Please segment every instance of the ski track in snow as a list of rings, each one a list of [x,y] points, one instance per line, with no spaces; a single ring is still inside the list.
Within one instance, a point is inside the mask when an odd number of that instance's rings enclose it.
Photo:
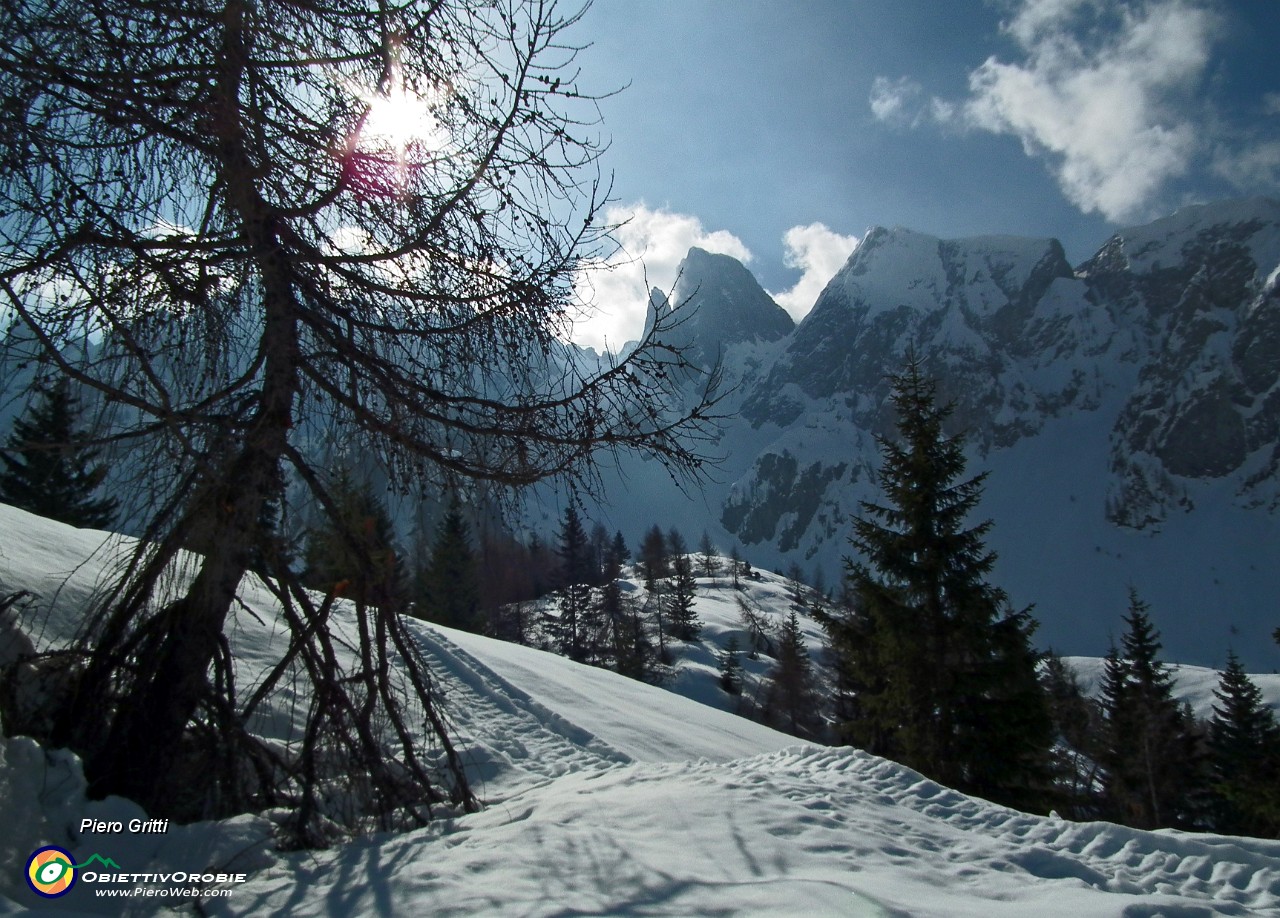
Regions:
[[[813,915],[1005,918],[1133,918],[1280,915],[1280,842],[1127,828],[1028,815],[960,794],[893,763],[854,749],[797,745],[793,737],[670,692],[528,648],[409,621],[428,660],[458,747],[486,807],[479,813],[441,819],[418,832],[362,838],[330,851],[281,854],[266,849],[270,821],[256,816],[173,828],[167,837],[117,845],[101,837],[79,837],[73,829],[80,817],[127,818],[142,812],[124,800],[84,801],[82,775],[73,756],[20,739],[0,742],[0,826],[10,826],[0,844],[0,915],[31,908],[92,910],[100,904],[83,888],[62,901],[40,902],[22,888],[21,864],[37,844],[66,844],[80,857],[99,850],[138,871],[238,864],[253,876],[230,897],[203,903],[213,914],[366,915]],[[11,543],[0,556],[0,587],[40,592],[31,616],[45,627],[42,644],[67,629],[110,552],[80,563],[102,544],[102,535],[75,532],[0,506],[0,526],[34,535],[28,549]],[[240,665],[249,676],[270,661],[282,638],[268,595],[248,580],[232,638]],[[707,632],[720,642],[741,628],[724,590],[709,590],[698,601]],[[786,603],[782,579],[769,575],[749,587],[758,601]],[[701,693],[715,672],[698,670],[681,688]],[[346,610],[338,608],[332,628],[349,631]],[[291,700],[279,713],[282,731],[292,722]],[[53,580],[77,572],[58,592]]]
[[[491,803],[531,780],[538,785],[578,770],[603,769],[632,760],[571,721],[545,707],[446,637],[440,630],[423,628],[418,641],[436,680],[445,687],[445,708],[457,736],[456,742],[478,793]],[[484,794],[487,785],[500,792],[497,798]]]

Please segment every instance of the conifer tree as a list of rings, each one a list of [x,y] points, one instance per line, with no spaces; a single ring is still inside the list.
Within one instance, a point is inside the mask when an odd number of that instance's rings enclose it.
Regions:
[[[600,585],[604,584],[611,548],[611,542],[606,529],[600,522],[592,524],[589,540],[589,555],[590,575],[589,582],[593,585]]]
[[[1160,638],[1149,616],[1149,606],[1131,589],[1129,610],[1124,619],[1128,628],[1120,649],[1112,648],[1105,661],[1101,700],[1107,723],[1105,742],[1100,758],[1105,771],[1105,793],[1113,820],[1144,829],[1190,825],[1199,764],[1189,716],[1174,698],[1172,677],[1159,658]]]
[[[671,567],[666,538],[656,524],[647,531],[642,539],[639,556],[640,567],[647,593],[644,613],[656,623],[655,631],[658,643],[658,657],[663,664],[668,663],[672,660],[666,644],[667,623],[666,608],[666,578],[670,577]]]
[[[616,576],[620,575],[621,567],[625,565],[630,558],[630,551],[628,547],[621,531],[617,531],[611,544],[610,551],[611,562],[616,564],[619,570]]]
[[[670,558],[666,538],[659,527],[656,524],[645,533],[641,543],[639,558],[642,574],[647,588],[651,590],[670,575]]]
[[[1208,742],[1215,829],[1225,833],[1275,837],[1280,835],[1280,727],[1258,688],[1246,674],[1237,656],[1231,651],[1215,695],[1214,715],[1209,724]]]
[[[603,584],[600,590],[595,617],[598,623],[599,634],[596,643],[597,664],[613,668],[620,673],[623,669],[623,661],[630,656],[628,642],[630,631],[625,603],[620,582],[624,544],[620,549],[615,538],[607,547],[603,561]]]
[[[838,728],[843,740],[893,758],[950,785],[1001,801],[1029,807],[1046,781],[1051,727],[1035,671],[1038,658],[1030,641],[1035,625],[1028,610],[1013,611],[1005,593],[987,581],[996,556],[984,546],[991,521],[967,527],[964,521],[979,503],[985,474],[966,479],[962,438],[943,432],[951,408],[937,405],[935,384],[923,376],[915,358],[894,378],[891,399],[898,416],[898,440],[881,438],[883,505],[864,501],[850,542],[861,557],[846,559],[850,606],[821,616],[830,639],[848,717]]]
[[[719,574],[721,567],[721,562],[709,533],[704,530],[699,543],[699,562],[703,577],[714,578]]]
[[[480,618],[479,585],[476,560],[468,527],[456,498],[438,525],[432,545],[430,557],[419,578],[420,617],[454,628],[475,632],[481,631],[483,624]]]
[[[731,696],[738,696],[742,694],[744,683],[744,676],[740,658],[741,650],[736,634],[731,634],[724,650],[720,655],[719,682],[722,689]]]
[[[605,556],[604,583],[600,591],[594,618],[598,623],[598,630],[593,649],[596,664],[612,668],[620,674],[639,680],[647,680],[653,668],[653,650],[649,637],[649,631],[637,603],[623,592],[621,577],[628,551],[621,533],[616,533]]]
[[[803,638],[796,612],[792,611],[779,629],[775,662],[767,677],[763,705],[764,718],[774,727],[802,738],[818,739],[822,731],[819,696],[815,687],[811,662]]]
[[[1053,808],[1068,818],[1083,820],[1098,818],[1100,814],[1100,802],[1097,793],[1099,738],[1105,730],[1100,708],[1096,701],[1086,696],[1076,671],[1057,654],[1046,653],[1040,673],[1057,741],[1050,758],[1055,790]]]
[[[733,588],[736,590],[741,589],[741,559],[739,550],[736,542],[731,549],[730,556],[730,572]]]
[[[556,638],[561,653],[580,662],[588,660],[591,637],[591,583],[593,579],[589,543],[587,534],[572,500],[567,505],[558,540],[558,553],[560,562],[559,579],[560,586],[558,602],[559,618],[555,624]]]
[[[45,388],[29,406],[25,416],[16,420],[6,448],[0,454],[4,467],[0,472],[0,499],[24,510],[82,528],[107,529],[113,524],[117,507],[116,499],[108,497],[94,497],[106,474],[106,465],[95,464],[99,451],[88,445],[84,434],[77,430],[78,405],[64,376]]]
[[[545,596],[557,587],[559,576],[554,549],[545,542],[536,532],[530,536],[527,548],[527,556],[531,583],[532,597],[537,598]]]
[[[304,554],[303,582],[314,589],[352,599],[360,604],[385,608],[399,608],[405,601],[405,571],[394,541],[394,528],[387,510],[369,482],[357,483],[345,468],[337,477],[330,490],[335,506],[325,516],[321,524],[308,532]]]
[[[671,568],[669,617],[673,636],[684,641],[696,641],[702,628],[694,606],[696,595],[696,583],[693,570],[693,563],[682,536],[673,528],[667,536]]]

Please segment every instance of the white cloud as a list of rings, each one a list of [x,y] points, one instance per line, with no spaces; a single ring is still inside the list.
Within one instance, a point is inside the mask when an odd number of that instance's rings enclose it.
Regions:
[[[1255,121],[1245,139],[1225,138],[1215,149],[1211,166],[1214,172],[1232,183],[1237,189],[1249,193],[1276,194],[1280,187],[1280,137],[1276,137],[1276,128],[1280,126],[1274,120],[1280,113],[1280,93],[1272,92],[1263,95],[1259,107],[1263,117]]]
[[[923,89],[919,83],[907,77],[892,80],[879,75],[874,81],[869,97],[869,102],[872,112],[876,119],[888,123],[915,126],[919,121],[922,110]]]
[[[1207,72],[1211,49],[1220,32],[1219,19],[1204,0],[1020,0],[1001,29],[1021,48],[1021,60],[1008,63],[992,57],[969,74],[969,98],[959,102],[929,96],[912,78],[876,78],[869,100],[874,116],[883,122],[912,127],[927,123],[1013,135],[1019,139],[1028,155],[1046,160],[1066,197],[1084,212],[1097,212],[1117,223],[1151,215],[1167,182],[1184,174],[1213,152],[1213,171],[1244,188],[1255,187],[1273,174],[1274,142],[1224,142],[1222,123],[1210,112],[1187,104]],[[1280,108],[1276,93],[1261,100],[1265,112]]]
[[[1003,63],[992,57],[970,74],[971,95],[964,112],[972,126],[1019,137],[1029,155],[1046,155],[1065,195],[1085,212],[1099,212],[1115,222],[1143,216],[1167,181],[1186,172],[1201,146],[1201,132],[1191,118],[1178,111],[1178,94],[1195,86],[1204,74],[1217,29],[1216,16],[1192,0],[1153,0],[1147,3],[1106,4],[1091,0],[1025,0],[1003,30],[1020,44],[1026,56],[1021,63]]]
[[[1280,140],[1256,141],[1240,149],[1231,149],[1225,146],[1219,148],[1215,153],[1213,164],[1214,171],[1240,189],[1250,191],[1258,190],[1273,193],[1280,187]]]
[[[578,287],[595,311],[574,325],[573,339],[577,343],[598,348],[606,346],[615,350],[642,334],[647,309],[649,289],[656,287],[666,292],[674,285],[679,265],[691,247],[696,246],[710,252],[730,255],[746,263],[752,259],[752,254],[741,240],[726,230],[708,231],[697,217],[660,208],[654,210],[642,202],[631,205],[612,206],[604,214],[605,223],[626,223],[614,234],[623,250],[607,264],[587,272]]]
[[[1097,0],[1024,0],[1023,4],[1011,21],[1003,24],[1003,29],[1025,46],[1032,44],[1046,32],[1051,33],[1060,29],[1061,24],[1077,14],[1084,8],[1098,6]]]
[[[769,294],[797,321],[803,318],[812,307],[823,288],[844,264],[858,244],[858,237],[838,234],[819,222],[807,225],[791,227],[784,235],[784,262],[788,267],[799,268],[803,273],[795,285],[788,290]]]

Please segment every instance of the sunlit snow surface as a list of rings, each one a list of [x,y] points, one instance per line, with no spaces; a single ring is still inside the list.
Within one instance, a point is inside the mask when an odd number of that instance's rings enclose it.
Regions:
[[[448,712],[487,808],[410,834],[367,838],[330,851],[280,856],[268,848],[268,821],[257,816],[171,829],[163,838],[80,837],[74,832],[82,815],[126,819],[138,812],[124,800],[86,803],[77,760],[20,738],[0,744],[0,913],[51,907],[88,912],[100,907],[83,884],[52,904],[36,901],[21,878],[26,858],[38,844],[63,844],[78,858],[98,850],[131,870],[245,870],[252,880],[204,908],[216,914],[379,915],[683,915],[1164,916],[1280,914],[1280,843],[1122,828],[1024,815],[949,791],[896,764],[853,750],[809,746],[711,706],[542,653],[432,627],[414,625],[447,697]],[[0,550],[0,590],[34,589],[42,599],[26,616],[48,618],[35,643],[47,647],[72,625],[89,589],[101,575],[103,535],[79,532],[0,506],[0,526],[14,534]],[[256,616],[238,613],[233,631],[237,655],[246,671],[264,665],[279,637],[267,593],[246,586],[243,597]],[[739,627],[732,589],[722,577],[716,586],[703,579],[699,608],[711,643]],[[711,647],[694,647],[674,688],[711,700]],[[783,615],[785,590],[779,579],[767,575],[747,592]]]

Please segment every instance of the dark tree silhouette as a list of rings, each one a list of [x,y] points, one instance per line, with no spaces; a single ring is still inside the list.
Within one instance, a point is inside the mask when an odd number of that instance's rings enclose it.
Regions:
[[[767,677],[762,704],[762,711],[766,721],[778,729],[802,738],[817,739],[822,735],[823,723],[820,710],[820,697],[815,687],[812,666],[794,608],[779,629],[775,662]]]
[[[951,409],[936,403],[936,384],[925,376],[915,358],[893,380],[892,401],[898,416],[898,439],[881,438],[883,504],[863,502],[851,542],[859,557],[846,560],[851,608],[821,613],[834,649],[842,698],[838,708],[848,716],[838,728],[846,740],[909,765],[947,784],[1013,805],[1038,807],[1047,781],[1051,726],[1036,672],[1037,656],[1029,641],[1035,626],[1029,610],[1013,611],[1005,593],[987,581],[996,557],[984,544],[992,522],[965,525],[980,499],[984,474],[966,479],[963,439],[943,431]]]
[[[668,599],[665,580],[671,575],[671,563],[666,537],[659,526],[655,524],[642,536],[638,559],[639,566],[646,590],[645,615],[655,621],[658,646],[658,658],[662,664],[671,663],[671,655],[666,644]]]
[[[87,442],[85,432],[78,430],[79,410],[67,379],[59,378],[40,392],[39,398],[30,404],[25,415],[16,421],[6,449],[0,452],[4,467],[0,472],[0,499],[22,509],[78,527],[106,529],[114,522],[117,505],[115,498],[95,496],[106,474],[106,466],[97,462],[100,451]]]
[[[683,641],[697,641],[703,627],[694,607],[696,596],[696,582],[694,572],[694,562],[682,535],[673,527],[667,535],[667,547],[671,572],[668,616],[672,635]]]
[[[420,617],[454,628],[475,632],[480,631],[483,624],[480,617],[480,593],[475,555],[468,527],[459,503],[455,498],[438,525],[429,558],[421,571],[418,592],[418,613]]]
[[[277,802],[295,806],[304,843],[316,818],[318,788],[331,778],[371,788],[371,804],[390,821],[418,822],[432,802],[474,803],[446,734],[422,656],[397,617],[357,609],[363,643],[355,672],[345,672],[327,645],[330,606],[306,592],[261,527],[263,508],[290,482],[335,522],[341,511],[314,460],[322,443],[350,443],[385,469],[394,487],[444,490],[470,479],[509,489],[559,475],[591,488],[597,452],[641,450],[680,475],[697,473],[710,400],[678,408],[668,392],[681,356],[662,344],[669,313],[625,356],[587,360],[561,345],[581,307],[575,293],[581,272],[612,252],[597,216],[608,195],[598,170],[597,106],[580,86],[569,29],[577,17],[541,0],[406,0],[375,5],[107,0],[86,6],[35,0],[6,7],[0,25],[0,300],[14,319],[7,356],[52,365],[114,411],[112,435],[131,466],[143,540],[132,564],[100,600],[80,644],[84,664],[52,739],[82,754],[92,793],[128,795],[158,814],[201,793],[231,809]],[[252,564],[277,592],[295,641],[269,685],[246,700],[238,695],[224,636],[240,581]],[[243,733],[246,710],[295,677],[316,687],[317,709],[303,749],[281,759]],[[180,768],[194,730],[271,767]],[[412,722],[424,723],[439,756],[414,748]],[[172,576],[182,548],[201,547],[186,577]],[[393,654],[406,660],[406,677],[392,680],[384,661]]]
[[[736,697],[742,694],[744,686],[744,673],[740,658],[741,650],[736,634],[731,634],[725,647],[719,656],[719,683],[722,689],[728,694]]]
[[[703,576],[710,578],[715,578],[721,570],[721,560],[709,534],[704,529],[699,544],[699,568]]]
[[[1237,656],[1231,651],[1216,692],[1208,738],[1210,774],[1215,827],[1219,832],[1274,837],[1280,835],[1280,726],[1258,687],[1245,672]]]
[[[1112,648],[1106,659],[1101,691],[1106,727],[1100,758],[1105,770],[1104,785],[1112,819],[1143,829],[1192,825],[1193,793],[1202,782],[1191,716],[1174,698],[1172,677],[1160,659],[1160,637],[1150,618],[1148,605],[1131,589],[1128,614],[1124,617],[1127,627],[1120,649]]]
[[[595,637],[595,633],[591,583],[597,578],[588,536],[572,500],[567,506],[558,539],[558,551],[560,566],[558,574],[559,588],[558,606],[559,614],[552,623],[560,653],[580,662],[587,662]]]
[[[323,517],[317,526],[307,532],[301,577],[303,582],[314,589],[351,598],[361,603],[397,611],[404,605],[406,598],[405,567],[395,544],[395,533],[389,514],[369,482],[357,482],[345,468],[336,476],[329,488],[335,503],[335,514]]]

